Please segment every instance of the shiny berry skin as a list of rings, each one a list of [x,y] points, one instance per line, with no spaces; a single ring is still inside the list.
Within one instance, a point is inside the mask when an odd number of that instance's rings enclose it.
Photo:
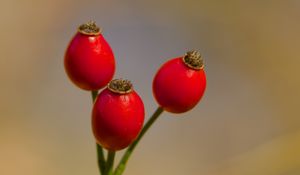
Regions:
[[[155,98],[161,107],[165,110],[172,113],[182,113],[190,110],[199,102],[203,95],[206,87],[206,78],[205,73],[203,67],[203,61],[199,53],[195,51],[188,51],[184,57],[180,57],[172,59],[166,62],[158,71],[153,81],[153,93]]]
[[[137,93],[133,90],[130,82],[126,80],[112,80],[109,84],[98,96],[95,101],[92,113],[92,125],[93,133],[96,139],[96,142],[106,149],[113,151],[121,150],[131,144],[137,137],[141,130],[143,125],[145,112],[144,111],[144,105],[141,99]]]
[[[81,25],[78,30],[78,31],[70,42],[65,54],[64,63],[65,69],[68,76],[75,85],[82,89],[87,90],[97,90],[106,86],[113,77],[115,70],[115,61],[113,53],[111,48],[101,33],[100,29],[96,25],[94,22],[89,22],[89,23]]]

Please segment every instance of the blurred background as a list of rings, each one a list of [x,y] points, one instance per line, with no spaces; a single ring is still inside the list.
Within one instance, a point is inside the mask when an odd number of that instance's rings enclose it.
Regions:
[[[68,0],[0,0],[0,18],[1,22],[0,47],[0,174],[5,175],[81,175],[85,174],[97,175],[96,152],[90,124],[90,116],[92,104],[90,93],[79,89],[71,83],[64,72],[63,59],[65,50],[78,25],[93,19],[103,28],[103,34],[113,49],[116,57],[117,65],[116,79],[122,77],[132,80],[134,86],[145,102],[147,119],[157,106],[152,95],[151,86],[153,76],[162,63],[171,58],[182,55],[189,49],[200,50],[204,58],[208,84],[206,93],[199,105],[189,112],[182,115],[164,113],[138,146],[128,164],[125,175],[152,175],[165,174],[180,175],[184,174],[195,175],[296,175],[300,174],[300,114],[299,109],[300,87],[300,60],[299,56],[300,44],[300,0],[267,0],[263,1],[231,0],[226,1],[208,0],[167,0],[163,1],[105,0],[72,1]]]

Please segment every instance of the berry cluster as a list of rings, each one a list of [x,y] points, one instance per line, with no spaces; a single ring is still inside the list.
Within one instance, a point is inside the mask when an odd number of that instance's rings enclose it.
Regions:
[[[145,113],[143,101],[134,89],[130,81],[122,79],[116,79],[112,80],[115,72],[115,60],[112,49],[104,38],[99,27],[93,21],[80,25],[77,32],[70,42],[65,54],[64,63],[66,72],[71,81],[77,86],[83,90],[92,91],[94,99],[94,105],[92,111],[92,128],[97,144],[98,149],[99,168],[102,175],[119,175],[123,173],[127,161],[133,150],[141,138],[153,123],[164,110],[173,113],[182,113],[190,110],[199,102],[203,95],[206,87],[206,79],[203,62],[200,53],[196,51],[189,51],[183,56],[171,59],[161,66],[154,78],[153,83],[153,93],[159,107],[147,123],[143,126]],[[115,171],[113,171],[113,166],[115,151],[128,148]],[[104,157],[103,148],[108,149],[108,157],[106,161]],[[98,95],[98,90],[103,89]]]

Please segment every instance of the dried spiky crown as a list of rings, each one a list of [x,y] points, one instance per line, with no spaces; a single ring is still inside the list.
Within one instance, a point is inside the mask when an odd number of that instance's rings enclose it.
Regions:
[[[185,56],[183,58],[184,63],[189,67],[193,69],[194,69],[198,70],[203,69],[204,65],[203,60],[201,56],[200,52],[194,50],[186,52]]]
[[[122,94],[126,94],[131,92],[132,90],[132,84],[129,80],[119,79],[115,79],[111,81],[110,82],[107,87],[108,87],[109,90],[116,93]]]
[[[90,21],[86,23],[79,26],[78,31],[83,34],[88,35],[99,35],[101,33],[101,29],[98,27],[94,21]]]

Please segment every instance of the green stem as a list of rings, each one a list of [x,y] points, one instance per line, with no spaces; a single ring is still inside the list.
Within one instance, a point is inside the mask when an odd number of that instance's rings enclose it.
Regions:
[[[103,149],[100,145],[96,143],[97,153],[97,159],[99,170],[101,174],[102,175],[104,175],[105,166],[106,162],[105,161]],[[93,104],[94,103],[98,94],[98,91],[94,91],[90,92],[92,93]]]
[[[115,151],[108,151],[108,155],[105,169],[105,174],[103,175],[112,175],[113,171],[113,167],[115,155]]]
[[[125,169],[126,165],[127,162],[133,151],[143,136],[147,131],[160,115],[163,111],[163,108],[160,107],[159,106],[148,121],[143,128],[141,132],[135,141],[130,145],[126,151],[123,156],[114,173],[114,175],[121,175]]]
[[[94,103],[97,97],[98,93],[98,91],[91,91],[92,95],[92,99],[93,103]]]
[[[97,154],[97,159],[99,170],[101,174],[102,175],[104,175],[105,166],[106,162],[104,156],[103,148],[98,144],[96,142]]]

